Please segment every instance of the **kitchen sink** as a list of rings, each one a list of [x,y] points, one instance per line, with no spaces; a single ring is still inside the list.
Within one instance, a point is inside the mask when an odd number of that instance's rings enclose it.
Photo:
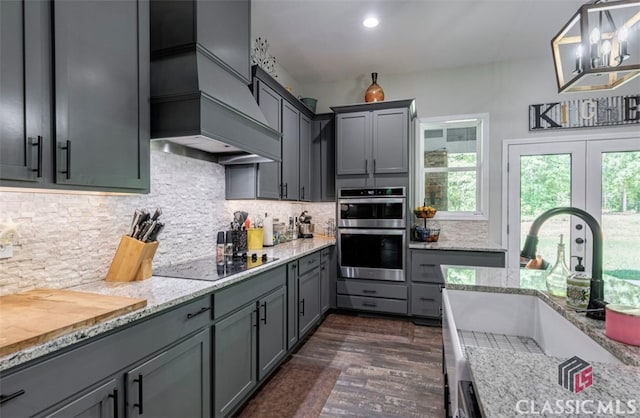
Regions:
[[[563,358],[577,356],[587,361],[621,364],[619,360],[539,298],[531,295],[483,292],[443,289],[443,340],[446,372],[451,390],[450,399],[452,405],[458,405],[456,389],[459,381],[471,379],[459,333],[473,332],[491,337],[497,336],[512,336],[521,337],[525,344],[530,341],[546,355]],[[513,350],[510,346],[505,349]]]

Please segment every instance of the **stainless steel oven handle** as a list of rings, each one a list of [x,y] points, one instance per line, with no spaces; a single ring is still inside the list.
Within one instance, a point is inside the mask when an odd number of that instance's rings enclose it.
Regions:
[[[372,229],[350,228],[338,228],[338,235],[346,234],[361,235],[380,235],[399,236],[403,236],[407,233],[405,229]]]
[[[368,198],[343,198],[338,200],[338,204],[364,204],[373,203],[377,204],[394,203],[399,203],[403,204],[406,202],[406,198],[400,197],[396,197],[392,198],[388,197],[370,197],[372,198],[366,197]]]

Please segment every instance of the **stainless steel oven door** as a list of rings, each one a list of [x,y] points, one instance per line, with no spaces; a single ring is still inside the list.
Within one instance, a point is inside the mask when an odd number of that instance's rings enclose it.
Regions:
[[[406,224],[406,198],[357,198],[339,199],[338,227],[384,228],[405,228]]]
[[[395,281],[405,281],[405,259],[406,231],[402,229],[372,229],[338,228],[338,259],[341,277],[348,278],[354,278]]]

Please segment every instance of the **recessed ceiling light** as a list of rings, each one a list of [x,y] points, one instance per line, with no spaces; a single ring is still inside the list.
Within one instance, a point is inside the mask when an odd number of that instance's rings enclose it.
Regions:
[[[366,18],[363,22],[363,25],[368,28],[372,28],[377,26],[379,23],[378,19],[377,19],[374,17],[368,17],[370,18]]]

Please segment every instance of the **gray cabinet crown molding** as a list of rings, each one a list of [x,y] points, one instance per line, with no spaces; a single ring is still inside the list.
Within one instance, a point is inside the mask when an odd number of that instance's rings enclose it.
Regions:
[[[313,119],[315,115],[313,112],[278,82],[269,74],[257,65],[252,65],[252,77],[259,80],[267,85],[281,96],[285,100],[295,107],[297,110],[305,115],[309,118]]]
[[[370,111],[400,108],[409,108],[409,114],[410,120],[416,119],[417,115],[415,99],[405,99],[403,100],[389,101],[365,103],[361,103],[341,106],[332,106],[331,108],[336,114],[343,113],[347,113],[363,111]]]

